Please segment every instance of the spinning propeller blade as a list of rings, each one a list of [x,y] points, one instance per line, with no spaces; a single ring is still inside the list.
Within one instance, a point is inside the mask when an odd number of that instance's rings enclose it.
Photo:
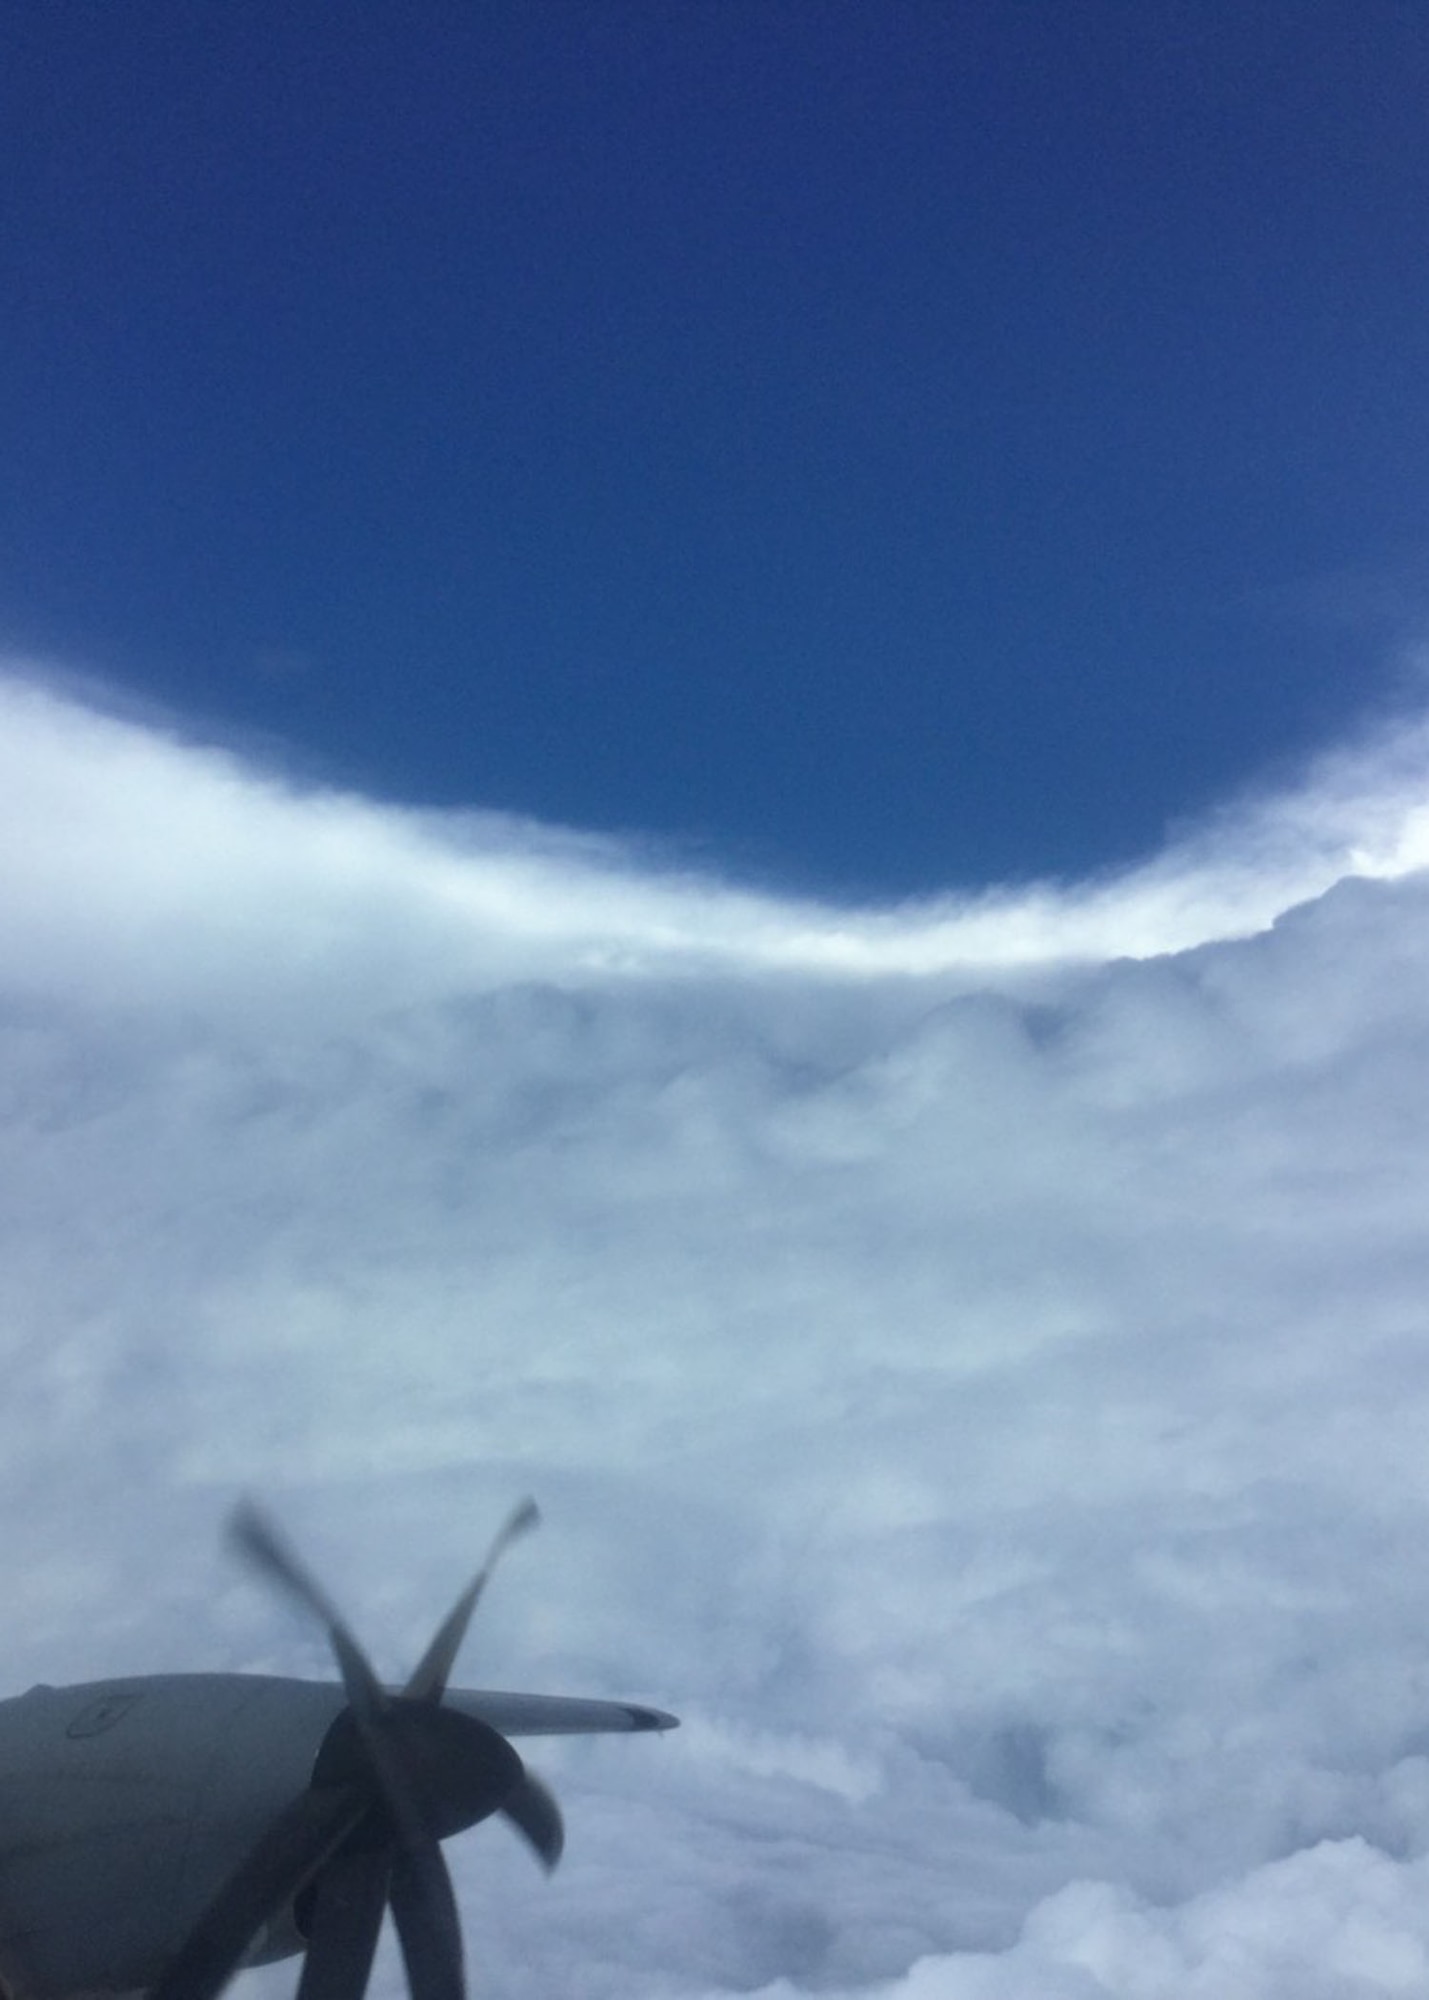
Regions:
[[[434,1702],[441,1699],[474,1610],[502,1553],[512,1542],[539,1524],[540,1514],[535,1502],[528,1497],[514,1509],[495,1537],[481,1567],[438,1630],[404,1689],[407,1697]]]
[[[368,1802],[356,1785],[305,1791],[286,1807],[213,1900],[153,1989],[152,2000],[212,2000],[239,1968],[255,1936],[272,1917],[287,1906],[364,1816]]]
[[[350,1846],[335,1856],[316,1883],[308,1923],[308,1944],[296,2000],[345,2000],[364,1991],[370,1973],[386,1904],[391,1866],[389,1852],[375,1845]]]
[[[464,2000],[464,1974],[460,1924],[451,1881],[437,1841],[430,1841],[415,1849],[401,1851],[394,1862],[390,1890],[390,1901],[412,2000]]]
[[[564,1826],[558,1804],[546,1785],[529,1771],[525,1771],[521,1780],[499,1809],[527,1840],[548,1872],[554,1869],[562,1854],[564,1843]]]

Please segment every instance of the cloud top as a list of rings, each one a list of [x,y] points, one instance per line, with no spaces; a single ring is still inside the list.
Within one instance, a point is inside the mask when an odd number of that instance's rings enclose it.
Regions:
[[[686,1730],[656,1744],[555,1744],[535,1758],[568,1803],[569,1859],[549,1889],[493,1834],[455,1851],[464,1909],[486,1990],[598,2000],[802,1992],[918,2000],[1198,1995],[1259,2000],[1416,1992],[1425,1979],[1429,1786],[1429,1589],[1424,1576],[1429,932],[1424,725],[1410,720],[1324,758],[1295,785],[1228,811],[1124,877],[887,910],[840,910],[667,870],[632,850],[486,816],[439,819],[296,786],[241,759],[16,677],[0,685],[0,1485],[5,1686],[188,1665],[326,1672],[321,1645],[221,1564],[214,1530],[241,1488],[273,1502],[393,1674],[408,1666],[510,1500],[534,1489],[549,1526],[504,1565],[462,1671],[473,1683],[645,1698],[683,1713]]]
[[[261,957],[264,988],[360,977],[370,993],[398,997],[525,976],[582,979],[662,977],[692,972],[850,981],[901,977],[982,980],[1064,963],[1151,957],[1219,938],[1252,935],[1347,874],[1393,880],[1429,864],[1429,720],[1401,720],[1312,763],[1294,784],[1219,812],[1147,863],[1103,880],[934,899],[886,909],[840,908],[737,887],[661,864],[620,843],[552,831],[496,814],[434,815],[377,806],[349,794],[301,789],[228,753],[89,706],[14,672],[0,682],[0,839],[13,871],[4,913],[15,977],[81,977],[86,954],[104,949],[112,978],[142,993],[157,953],[195,994],[237,979]],[[281,925],[286,948],[275,962],[266,945]],[[373,935],[382,936],[380,963],[363,956]]]

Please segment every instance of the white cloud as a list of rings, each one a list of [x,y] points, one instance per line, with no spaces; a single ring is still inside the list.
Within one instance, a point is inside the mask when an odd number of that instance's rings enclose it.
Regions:
[[[243,764],[16,680],[0,684],[0,1298],[5,1684],[169,1665],[323,1665],[319,1648],[222,1565],[212,1535],[239,1486],[272,1496],[393,1669],[412,1658],[506,1503],[535,1489],[551,1525],[503,1571],[471,1651],[471,1679],[650,1697],[692,1718],[670,1741],[557,1745],[543,1760],[569,1805],[570,1859],[549,1888],[493,1833],[454,1850],[483,1992],[648,1998],[764,1989],[898,1996],[1352,1996],[1423,1990],[1429,1811],[1429,1578],[1423,1562],[1429,1431],[1429,1021],[1428,728],[1406,722],[1110,881],[883,912],[836,911],[659,872],[620,850],[490,818],[433,820],[292,788]]]
[[[1391,880],[1429,865],[1429,719],[1400,722],[1318,761],[1297,784],[1272,797],[1242,800],[1148,865],[1097,882],[926,901],[891,910],[832,910],[646,867],[616,843],[552,832],[499,815],[407,814],[344,795],[302,791],[219,750],[194,748],[150,726],[78,706],[34,677],[0,679],[0,840],[12,866],[5,935],[14,980],[82,978],[87,955],[102,948],[116,992],[152,1002],[155,957],[165,959],[167,996],[214,1004],[228,984],[271,1007],[325,984],[330,1006],[359,978],[366,1007],[491,987],[521,976],[579,981],[703,974],[854,983],[906,977],[982,980],[1022,969],[1162,954],[1264,929],[1285,909],[1316,896],[1347,874]]]
[[[1016,1946],[997,1954],[959,1954],[918,1960],[904,1977],[872,1989],[878,2000],[1069,2000],[1266,2000],[1291,1993],[1303,2000],[1372,2000],[1372,1996],[1421,1994],[1429,1981],[1429,1863],[1397,1863],[1353,1839],[1316,1846],[1252,1872],[1245,1881],[1195,1897],[1179,1907],[1157,1908],[1112,1883],[1075,1882],[1040,1904],[1029,1916]],[[792,2000],[799,1989],[784,1979],[762,1989],[757,2000]]]

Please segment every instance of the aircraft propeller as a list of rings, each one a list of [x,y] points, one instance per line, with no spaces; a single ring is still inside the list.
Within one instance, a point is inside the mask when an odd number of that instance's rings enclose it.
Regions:
[[[447,1682],[477,1603],[503,1550],[540,1519],[534,1503],[527,1499],[504,1522],[482,1566],[439,1627],[399,1697],[386,1692],[341,1615],[266,1517],[250,1502],[239,1506],[231,1525],[232,1540],[254,1566],[326,1627],[348,1700],[320,1747],[309,1786],[285,1807],[214,1898],[153,1989],[152,2000],[212,2000],[240,1966],[255,1937],[295,1900],[308,1945],[297,2000],[362,2000],[385,1909],[391,1908],[413,2000],[464,2000],[462,1942],[454,1895],[440,1840],[498,1811],[509,1819],[549,1871],[560,1858],[564,1835],[559,1806],[505,1738],[488,1724],[442,1704]]]

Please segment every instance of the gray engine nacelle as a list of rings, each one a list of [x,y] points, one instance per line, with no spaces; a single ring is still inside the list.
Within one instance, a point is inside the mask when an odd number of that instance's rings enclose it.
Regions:
[[[318,1748],[345,1699],[335,1686],[277,1678],[200,1673],[57,1688],[42,1686],[0,1706],[0,1975],[14,2000],[61,2000],[61,1996],[130,1990],[150,1985],[219,1887],[278,1814],[307,1785]],[[251,1962],[284,1956],[302,1945],[288,1912],[255,1947]]]

